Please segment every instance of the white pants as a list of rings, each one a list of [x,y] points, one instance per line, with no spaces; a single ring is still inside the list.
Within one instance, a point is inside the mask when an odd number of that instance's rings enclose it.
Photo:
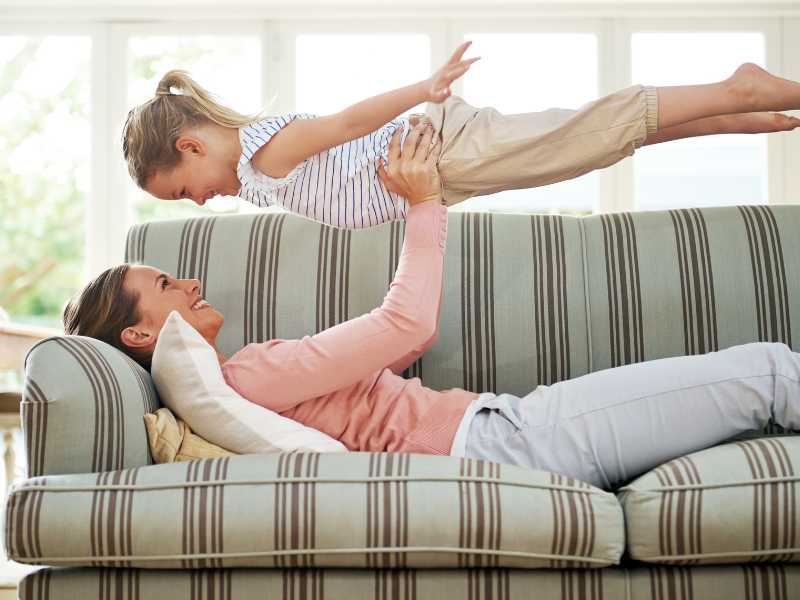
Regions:
[[[681,356],[643,362],[599,371],[548,386],[540,386],[522,398],[506,394],[481,399],[482,406],[469,425],[465,456],[568,474],[604,489],[613,489],[632,478],[674,458],[714,445],[746,432],[761,429],[772,415],[778,424],[788,429],[800,430],[800,356],[784,344],[760,342],[740,345],[702,355]]]

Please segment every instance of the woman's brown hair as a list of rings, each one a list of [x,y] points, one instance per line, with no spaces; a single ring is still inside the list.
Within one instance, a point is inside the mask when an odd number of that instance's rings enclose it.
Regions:
[[[157,170],[174,168],[180,161],[180,153],[175,146],[183,128],[210,122],[227,127],[237,128],[259,119],[258,115],[244,115],[219,103],[214,96],[193,80],[187,72],[180,70],[171,70],[164,75],[157,86],[154,98],[134,108],[129,112],[123,128],[122,138],[123,154],[128,166],[129,173],[139,187],[144,189],[147,181]]]
[[[135,292],[127,291],[124,287],[124,281],[130,265],[123,264],[104,271],[84,287],[82,291],[69,302],[63,313],[63,322],[65,333],[71,335],[80,335],[95,338],[105,342],[120,350],[135,360],[146,369],[150,368],[151,356],[138,353],[122,343],[121,334],[124,329],[139,322],[141,317],[138,307],[139,295]]]

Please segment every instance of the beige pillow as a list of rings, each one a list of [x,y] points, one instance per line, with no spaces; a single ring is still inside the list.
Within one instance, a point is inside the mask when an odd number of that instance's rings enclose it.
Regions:
[[[209,458],[215,458],[234,455],[234,453],[209,442],[195,434],[191,430],[182,420],[176,419],[168,408],[162,408],[153,413],[144,415],[145,424],[151,453],[156,463],[161,463]]]

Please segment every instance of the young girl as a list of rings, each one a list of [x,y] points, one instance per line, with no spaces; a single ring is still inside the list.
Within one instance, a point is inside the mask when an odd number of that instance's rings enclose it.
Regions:
[[[190,198],[200,206],[216,194],[236,195],[258,206],[277,204],[300,215],[338,227],[363,228],[406,217],[407,201],[386,188],[378,176],[391,136],[402,127],[405,134],[418,118],[429,119],[442,145],[438,163],[444,202],[449,206],[471,197],[505,190],[541,186],[575,177],[615,163],[644,145],[707,134],[785,131],[800,127],[800,119],[767,111],[800,109],[800,84],[774,76],[752,63],[742,64],[729,79],[710,84],[662,87],[632,86],[572,110],[552,108],[545,111],[505,116],[492,108],[476,108],[450,94],[450,84],[463,75],[477,58],[462,59],[471,42],[465,42],[431,78],[360,102],[336,114],[319,117],[301,113],[272,117],[247,117],[219,104],[183,71],[170,71],[161,79],[154,98],[130,111],[123,132],[123,152],[132,176],[139,186],[160,199]],[[428,102],[427,115],[397,116],[423,102]]]

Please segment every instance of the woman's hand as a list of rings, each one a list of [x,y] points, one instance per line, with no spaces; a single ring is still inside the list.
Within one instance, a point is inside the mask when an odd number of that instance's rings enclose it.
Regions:
[[[382,157],[379,161],[378,174],[387,189],[406,198],[411,205],[435,199],[441,201],[441,191],[439,174],[436,166],[442,145],[438,137],[435,144],[431,144],[434,133],[432,125],[422,121],[410,131],[403,145],[402,156],[400,152],[400,129],[394,132],[388,148],[389,167],[384,166]]]
[[[447,63],[432,75],[427,81],[427,100],[436,103],[441,103],[452,94],[450,87],[451,83],[466,73],[472,63],[476,62],[481,57],[478,57],[462,60],[463,55],[472,42],[468,40],[458,47]]]

